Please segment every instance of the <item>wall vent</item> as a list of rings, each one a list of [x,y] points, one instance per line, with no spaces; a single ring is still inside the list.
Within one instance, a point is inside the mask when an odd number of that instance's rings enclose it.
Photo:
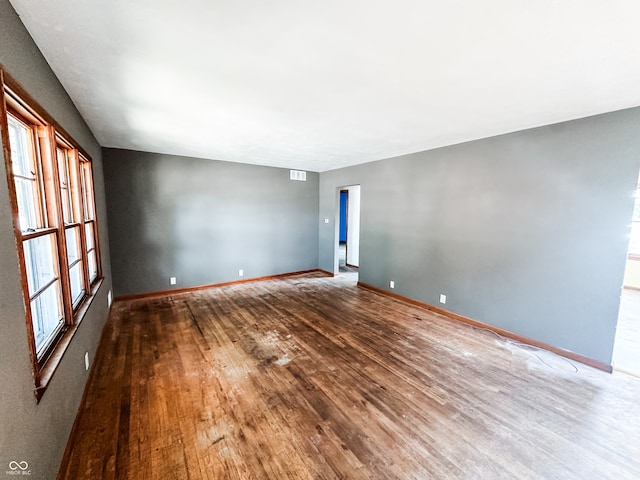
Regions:
[[[306,181],[306,171],[290,170],[290,180],[302,181]]]

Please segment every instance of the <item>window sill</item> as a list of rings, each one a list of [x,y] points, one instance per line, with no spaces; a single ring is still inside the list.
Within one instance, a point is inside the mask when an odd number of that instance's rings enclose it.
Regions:
[[[100,278],[96,282],[89,293],[87,297],[81,304],[74,316],[75,322],[65,331],[43,366],[42,366],[36,379],[35,392],[36,402],[40,401],[49,385],[51,380],[71,342],[83,319],[90,307],[96,295],[102,284],[104,279]]]

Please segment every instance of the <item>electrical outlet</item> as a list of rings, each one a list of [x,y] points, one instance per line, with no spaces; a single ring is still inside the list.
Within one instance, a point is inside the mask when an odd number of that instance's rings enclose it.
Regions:
[[[85,352],[84,361],[85,359],[85,370],[89,370],[89,353],[87,352]]]
[[[395,287],[395,283],[392,279],[389,283],[389,287],[392,289],[396,288]]]
[[[329,219],[327,218],[325,218],[324,221],[325,224],[328,224],[329,223]]]
[[[238,273],[239,277],[243,277],[244,273],[243,269],[239,269]]]
[[[170,277],[170,285],[176,285],[177,281],[176,277]]]
[[[447,298],[445,294],[440,294],[440,303],[445,304],[446,304],[446,298]]]

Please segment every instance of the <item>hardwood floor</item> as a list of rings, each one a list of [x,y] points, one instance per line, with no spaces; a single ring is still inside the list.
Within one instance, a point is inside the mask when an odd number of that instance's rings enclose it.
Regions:
[[[355,286],[348,275],[333,278],[310,274],[285,279],[230,286],[164,297],[115,303],[96,362],[84,405],[60,472],[59,479],[360,479],[385,478],[552,479],[640,479],[640,379],[619,373],[607,374],[542,351],[521,347],[484,331]]]

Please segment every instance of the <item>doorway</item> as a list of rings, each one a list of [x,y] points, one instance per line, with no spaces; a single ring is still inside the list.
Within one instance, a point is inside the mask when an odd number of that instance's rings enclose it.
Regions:
[[[338,188],[338,226],[336,238],[336,259],[338,273],[343,274],[351,274],[357,277],[358,270],[360,265],[359,257],[360,237],[360,185],[353,185]]]
[[[620,299],[621,299],[613,353],[613,370],[621,371],[635,376],[640,377],[640,182],[635,195],[635,200],[631,231],[622,291]]]

